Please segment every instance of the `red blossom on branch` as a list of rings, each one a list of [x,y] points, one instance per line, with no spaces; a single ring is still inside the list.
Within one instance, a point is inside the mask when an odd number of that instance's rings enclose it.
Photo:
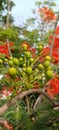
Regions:
[[[55,32],[54,40],[53,43],[54,41],[52,51],[52,56],[53,62],[57,64],[59,61],[59,26],[57,26]],[[52,43],[53,37],[54,36],[50,35],[48,43],[50,46]]]
[[[9,55],[8,44],[6,43],[2,44],[4,45],[0,45],[0,53],[6,55],[4,56],[9,57]],[[15,46],[14,45],[14,43],[13,42],[9,42],[9,47]],[[11,49],[11,48],[10,47],[10,49]]]
[[[49,96],[53,97],[57,95],[58,93],[59,95],[59,78],[54,78],[50,80],[47,87],[46,86],[46,91]]]
[[[49,55],[50,49],[50,47],[45,47],[44,49],[43,47],[42,54],[44,56]]]
[[[5,55],[8,56],[9,55],[8,48],[7,49],[5,45],[0,45],[0,53]]]
[[[55,34],[59,35],[59,26],[57,26],[55,30]]]
[[[39,8],[38,11],[39,12],[40,12],[41,19],[44,21],[49,22],[52,20],[56,21],[54,20],[56,20],[56,16],[52,9],[50,9],[47,7],[41,7],[43,8]]]
[[[57,34],[54,39],[54,41],[53,48],[58,49],[59,49],[59,36]],[[48,44],[51,45],[53,37],[51,34],[49,38]]]
[[[59,26],[57,26],[55,30],[55,34],[54,41],[53,48],[58,50],[59,48]],[[53,37],[54,36],[50,35],[49,38],[48,44],[51,45]]]
[[[32,47],[34,48],[30,48],[30,52],[31,52],[33,59],[36,55],[36,48]]]
[[[53,63],[57,64],[59,61],[59,55],[58,51],[54,50],[52,52]]]
[[[20,51],[22,51],[24,45],[27,45],[27,50],[30,50],[30,46],[28,42],[26,41],[24,41],[20,46]]]

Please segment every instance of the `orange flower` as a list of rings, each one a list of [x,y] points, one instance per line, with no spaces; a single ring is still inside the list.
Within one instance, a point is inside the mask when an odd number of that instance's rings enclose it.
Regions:
[[[45,90],[46,90],[46,91],[49,96],[54,98],[54,95],[55,97],[58,93],[59,95],[59,78],[55,78],[51,79],[48,83],[48,85]]]
[[[39,9],[38,12],[40,12],[41,19],[44,21],[49,22],[52,20],[56,21],[54,20],[56,20],[56,16],[53,11],[53,10],[46,7],[43,7]]]
[[[30,50],[30,46],[28,42],[26,41],[24,41],[20,46],[20,52],[22,52],[24,44],[25,45],[27,45],[27,50]]]
[[[49,47],[45,47],[44,49],[43,47],[42,54],[44,56],[49,55],[50,49]]]
[[[55,36],[54,41],[53,48],[58,50],[59,48],[59,37]],[[50,45],[52,42],[53,37],[54,36],[50,35],[48,43]]]
[[[55,32],[58,36],[59,34],[59,26],[57,26]]]
[[[34,87],[33,88],[35,89],[40,87],[40,85],[36,82],[35,84],[34,82]]]
[[[52,51],[52,53],[53,63],[56,64],[58,64],[59,60],[59,55],[58,50],[57,52],[54,48]]]
[[[36,49],[33,47],[34,48],[30,48],[30,51],[32,54],[33,59],[36,55]]]

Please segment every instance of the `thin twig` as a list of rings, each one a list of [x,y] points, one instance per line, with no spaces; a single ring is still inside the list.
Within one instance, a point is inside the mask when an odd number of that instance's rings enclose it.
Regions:
[[[28,114],[29,116],[31,112],[30,107],[29,97],[26,95],[26,100],[28,112]]]
[[[35,102],[33,107],[33,111],[35,111],[38,105],[40,105],[42,102],[42,95],[39,95],[36,101]]]
[[[8,50],[10,57],[12,56],[9,43],[9,39],[6,40],[6,41],[8,48]]]

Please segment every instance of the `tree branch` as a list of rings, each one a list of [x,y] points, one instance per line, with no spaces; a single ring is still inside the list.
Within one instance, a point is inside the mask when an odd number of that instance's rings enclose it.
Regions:
[[[6,40],[6,41],[8,48],[8,50],[10,57],[12,56],[10,47],[9,43],[9,39]]]
[[[35,111],[37,107],[37,106],[41,104],[42,102],[42,95],[39,95],[35,103],[34,102],[33,111]]]
[[[53,107],[58,107],[59,106],[59,102],[56,102],[44,92],[43,92],[38,89],[29,89],[31,90],[27,90],[23,92],[22,92],[17,96],[7,103],[5,104],[1,107],[0,108],[0,115],[4,114],[4,112],[5,112],[13,105],[19,100],[21,100],[27,95],[33,94],[37,93],[37,94],[45,96],[51,103]]]
[[[59,110],[59,106],[55,107],[52,109],[56,110]]]

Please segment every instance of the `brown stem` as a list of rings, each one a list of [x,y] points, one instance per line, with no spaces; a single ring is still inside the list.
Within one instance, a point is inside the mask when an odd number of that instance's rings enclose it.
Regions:
[[[10,15],[10,0],[7,0],[7,19],[6,20],[7,24],[6,22],[7,28],[8,30],[9,27],[9,23],[10,25],[9,21]]]
[[[26,101],[27,103],[28,115],[32,114],[31,113],[29,100],[29,98],[26,94]]]
[[[8,50],[10,57],[12,56],[9,44],[9,39],[6,40],[6,41],[8,48]]]
[[[31,89],[20,93],[19,95],[14,98],[9,102],[5,104],[1,107],[0,108],[0,115],[4,114],[4,112],[5,112],[13,105],[20,99],[20,100],[24,98],[24,97],[28,95],[37,93],[37,94],[45,96],[51,103],[53,106],[54,107],[59,107],[59,102],[56,102],[44,92],[43,92],[38,89]]]
[[[37,99],[34,104],[33,109],[34,112],[39,104],[40,105],[42,102],[43,97],[42,96],[44,95],[39,95]]]

